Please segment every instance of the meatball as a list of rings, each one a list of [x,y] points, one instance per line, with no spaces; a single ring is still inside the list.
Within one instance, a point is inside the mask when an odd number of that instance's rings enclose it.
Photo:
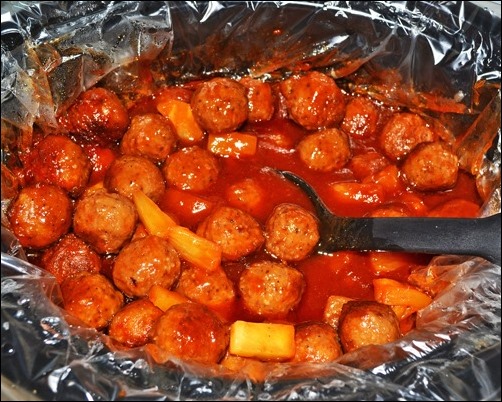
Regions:
[[[176,251],[167,240],[153,235],[150,235],[134,241],[124,246],[117,256],[113,268],[113,280],[116,286],[128,296],[133,297],[137,297],[146,296],[153,285],[159,285],[169,289],[176,281],[180,275],[181,265],[179,257]]]
[[[75,208],[75,212],[73,218],[73,228],[75,233],[87,242],[100,254],[113,253],[117,253],[120,249],[132,236],[135,230],[138,219],[138,215],[133,202],[126,197],[116,193],[109,193],[104,189],[84,193],[77,203]]]
[[[48,135],[39,142],[28,155],[25,162],[25,171],[27,182],[43,182],[57,185],[69,193],[71,196],[76,197],[82,193],[88,183],[92,170],[91,162],[82,148],[69,138],[61,135]]]
[[[285,80],[280,83],[280,90],[285,99],[286,107],[291,118],[300,125],[309,130],[314,130],[320,128],[326,128],[341,122],[345,113],[345,101],[342,93],[333,79],[327,75],[316,71],[311,71],[304,75],[295,75]]]
[[[153,162],[163,162],[166,158],[173,150],[176,144],[177,139],[175,130],[170,121],[160,114],[148,113],[143,115],[137,115],[132,118],[129,128],[124,135],[120,144],[120,149],[123,154],[141,156],[148,158]]]
[[[334,328],[328,324],[320,322],[304,322],[306,323],[297,324],[295,328],[295,355],[292,361],[297,362],[327,362],[334,361],[343,354],[340,344],[338,340],[338,335]]]
[[[213,154],[206,150],[197,146],[184,148],[170,155],[163,166],[162,171],[168,184],[182,190],[190,190],[196,192],[201,192],[211,187],[216,181],[218,177],[220,168],[217,159]]]
[[[335,128],[332,128],[319,131],[313,134],[305,136],[298,144],[296,148],[300,158],[310,169],[323,172],[328,172],[340,169],[351,159],[351,151],[348,138],[345,133]]]
[[[81,272],[100,273],[101,267],[101,260],[99,255],[85,242],[74,234],[70,233],[62,237],[59,242],[47,249],[42,255],[40,265],[54,276],[59,284],[60,284],[67,278]]]
[[[278,318],[283,317],[298,305],[302,297],[305,285],[305,280],[302,273],[296,269],[285,264],[269,261],[260,261],[252,264],[243,271],[239,279],[238,287],[245,307],[254,314],[268,318]]]
[[[392,116],[390,120],[385,124],[379,137],[380,146],[387,157],[393,161],[397,161],[402,159],[413,149],[419,144],[425,142],[430,142],[436,140],[436,134],[427,126],[425,121],[418,115],[411,113],[399,113]]]
[[[109,324],[113,317],[122,307],[124,300],[122,293],[115,289],[111,282],[104,276],[100,274],[96,274],[85,272],[66,278],[61,285],[61,289],[64,307],[68,312],[78,318],[88,326],[92,327],[99,330],[104,328]]]
[[[344,304],[352,299],[348,297],[336,295],[330,295],[327,300],[323,312],[323,321],[330,325],[330,326],[336,330],[338,329],[339,318],[341,313],[342,308]]]
[[[262,81],[248,77],[244,77],[239,82],[246,87],[246,92],[248,100],[248,121],[251,122],[267,121],[271,119],[274,113],[274,100],[271,85]]]
[[[415,189],[421,191],[432,191],[447,190],[453,188],[457,182],[459,165],[458,158],[443,141],[436,141],[436,142],[424,143],[418,146],[408,155],[401,168],[404,179]]]
[[[109,191],[118,193],[132,200],[133,193],[138,190],[143,191],[148,197],[157,202],[165,191],[164,177],[160,169],[151,161],[145,157],[130,155],[123,155],[113,161],[105,175],[104,181],[104,185]]]
[[[159,307],[156,307],[149,299],[145,298],[136,300],[128,304],[115,314],[109,326],[108,333],[111,338],[125,346],[132,347],[136,347],[144,345],[149,342],[152,330],[156,322],[164,312]]]
[[[121,139],[128,127],[129,123],[129,117],[126,109],[116,94],[113,92],[104,88],[96,87],[83,92],[66,112],[59,117],[59,122],[64,129],[84,140],[104,146],[112,144]]]
[[[9,207],[7,214],[11,228],[13,232],[23,247],[34,249],[42,249],[53,244],[63,235],[67,233],[71,225],[72,221],[73,204],[70,198],[66,192],[56,185],[42,183],[38,183],[33,185],[29,185],[21,189],[17,197]]]
[[[299,261],[307,257],[312,251],[317,244],[320,238],[317,219],[313,214],[296,204],[284,203],[276,206],[267,220],[265,230],[265,247],[267,251],[281,260],[290,261]]]
[[[357,97],[352,99],[347,103],[344,118],[341,124],[342,130],[350,135],[354,138],[370,138],[376,134],[379,118],[379,114],[378,109],[372,101],[367,98]]]
[[[199,125],[208,132],[215,133],[228,132],[233,131],[240,127],[246,120],[248,116],[248,100],[246,96],[246,88],[235,80],[228,78],[214,78],[201,84],[194,93],[191,100],[191,105],[194,117]]]
[[[258,222],[249,214],[239,209],[226,206],[221,206],[215,210],[198,226],[197,231],[198,235],[219,244],[222,248],[222,261],[234,261],[239,259],[252,253],[262,246],[265,240],[262,230]]]
[[[171,307],[160,317],[155,326],[153,332],[153,339],[155,344],[163,350],[168,352],[176,357],[186,360],[190,360],[205,364],[214,364],[219,362],[224,356],[228,346],[229,340],[229,333],[228,329],[212,311],[205,306],[195,303],[181,303]]]
[[[344,352],[346,353],[367,345],[380,345],[397,340],[401,336],[399,327],[399,323],[396,315],[390,306],[373,301],[349,301],[344,304],[339,318],[338,331],[340,341]]]
[[[389,165],[389,160],[378,152],[371,151],[356,155],[351,158],[348,164],[348,168],[353,172],[354,176],[357,180],[362,181],[366,178],[371,176],[377,173],[382,170]]]
[[[265,189],[258,183],[256,179],[251,178],[247,178],[233,184],[227,188],[226,195],[226,199],[231,206],[244,210],[253,216],[259,216],[264,208],[265,207],[266,193]]]
[[[208,306],[209,308],[221,311],[234,302],[235,298],[235,292],[233,283],[227,276],[224,270],[220,267],[211,271],[194,266],[189,266],[182,271],[176,290],[191,300],[198,303]]]

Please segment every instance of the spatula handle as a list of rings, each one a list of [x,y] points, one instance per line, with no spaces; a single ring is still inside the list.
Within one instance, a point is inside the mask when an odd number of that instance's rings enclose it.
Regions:
[[[410,251],[432,254],[455,254],[480,256],[498,265],[501,265],[501,213],[489,217],[469,219],[461,218],[375,218],[369,219],[368,226],[372,234],[372,249]]]

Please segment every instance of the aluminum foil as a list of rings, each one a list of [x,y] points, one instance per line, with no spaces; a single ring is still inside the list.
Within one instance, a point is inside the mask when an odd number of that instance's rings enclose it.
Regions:
[[[449,140],[455,144],[462,168],[477,176],[478,189],[485,201],[483,216],[500,211],[500,18],[467,2],[297,2],[55,2],[2,2],[2,165],[16,163],[15,150],[29,145],[34,125],[47,132],[58,129],[55,116],[69,106],[81,92],[99,82],[109,87],[134,88],[136,77],[135,60],[150,59],[157,86],[220,75],[236,76],[244,73],[274,81],[295,72],[315,68],[331,74],[345,89],[368,94],[391,105],[407,107],[440,124]],[[175,360],[166,365],[156,365],[142,348],[125,351],[111,350],[106,335],[76,326],[58,305],[62,298],[54,277],[26,261],[25,253],[9,231],[4,213],[16,189],[16,182],[2,166],[2,389],[6,380],[43,400],[474,400],[500,400],[501,268],[482,259],[453,256],[437,257],[418,275],[448,284],[418,316],[416,329],[394,343],[357,350],[330,364],[267,364],[265,380],[258,383],[244,372],[238,378],[219,367],[202,367]],[[394,71],[399,83],[382,80],[382,71]]]

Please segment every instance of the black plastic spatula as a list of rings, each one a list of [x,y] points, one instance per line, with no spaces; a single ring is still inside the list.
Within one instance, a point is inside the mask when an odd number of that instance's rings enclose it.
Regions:
[[[373,250],[411,252],[433,254],[453,254],[479,256],[500,266],[501,262],[501,213],[483,218],[416,218],[412,217],[382,218],[362,218],[340,217],[333,214],[326,206],[311,186],[294,173],[273,169],[279,174],[299,186],[308,196],[315,207],[320,223],[320,240],[317,247],[319,253],[327,254],[342,250],[367,251]]]

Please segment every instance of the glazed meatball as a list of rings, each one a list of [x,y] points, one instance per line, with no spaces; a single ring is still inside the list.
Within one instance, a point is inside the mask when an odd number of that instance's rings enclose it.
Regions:
[[[284,264],[270,261],[260,261],[252,264],[243,271],[239,279],[239,289],[244,305],[251,313],[268,318],[278,318],[283,317],[298,305],[302,297],[305,285],[305,281],[302,273],[294,268]]]
[[[368,138],[374,136],[377,130],[379,118],[379,114],[378,109],[372,101],[366,98],[361,97],[357,97],[352,99],[347,103],[344,118],[341,125],[342,130],[354,138]]]
[[[266,223],[265,234],[265,247],[267,251],[279,259],[287,261],[298,261],[304,259],[310,254],[317,244],[320,238],[317,219],[313,214],[296,204],[284,203],[275,207],[268,219]]]
[[[118,193],[130,199],[135,191],[140,190],[155,202],[157,202],[165,191],[164,177],[160,169],[151,161],[145,157],[130,155],[123,155],[113,161],[107,172],[104,179],[104,185],[109,191]]]
[[[339,318],[341,313],[342,308],[345,303],[352,300],[351,298],[343,296],[335,295],[330,295],[327,300],[323,312],[323,321],[330,325],[330,326],[336,330],[338,329]]]
[[[73,228],[75,233],[89,244],[100,254],[113,253],[117,253],[120,249],[132,236],[135,230],[138,219],[137,211],[132,201],[126,197],[116,193],[109,193],[104,189],[83,193],[83,195],[76,204],[73,220]]]
[[[145,298],[136,300],[128,304],[115,314],[109,326],[108,333],[111,338],[125,346],[132,347],[136,347],[144,345],[149,342],[152,330],[157,320],[162,316],[163,312],[160,308],[156,307],[149,299]]]
[[[61,285],[61,290],[63,299],[64,307],[68,312],[78,318],[88,326],[92,327],[99,330],[105,328],[111,321],[114,316],[122,307],[124,300],[122,293],[115,289],[111,282],[104,276],[100,274],[95,274],[83,272],[66,279]]]
[[[212,271],[194,266],[189,266],[182,271],[176,290],[188,298],[193,301],[207,306],[212,309],[221,310],[233,303],[235,299],[235,292],[233,283],[227,276],[224,270],[220,267]]]
[[[177,140],[176,133],[170,121],[160,114],[148,113],[143,115],[137,115],[132,118],[129,128],[124,135],[120,144],[120,149],[123,154],[129,155],[142,156],[147,158],[154,162],[163,162],[166,158],[174,149]]]
[[[219,244],[222,248],[222,261],[235,261],[254,252],[263,245],[265,239],[261,228],[258,222],[249,214],[239,209],[226,206],[221,206],[215,210],[198,226],[197,231],[198,235]]]
[[[393,161],[397,161],[402,159],[413,149],[420,143],[434,141],[436,137],[435,133],[427,126],[425,121],[418,115],[411,113],[399,113],[392,116],[390,120],[385,124],[379,137],[379,143],[386,156]]]
[[[73,205],[71,200],[67,193],[59,187],[54,185],[42,183],[27,186],[21,189],[17,197],[9,207],[7,214],[11,228],[13,232],[23,247],[34,249],[42,249],[53,244],[63,235],[67,233],[71,225],[72,219]]]
[[[64,129],[84,140],[104,146],[109,145],[121,139],[128,127],[129,123],[129,117],[126,109],[121,102],[117,95],[113,92],[104,88],[92,88],[82,93],[67,111],[59,117],[59,122]]]
[[[364,180],[364,179],[377,173],[383,169],[390,164],[388,159],[379,153],[377,152],[372,151],[356,155],[351,158],[348,164],[348,168],[353,172],[355,178],[360,181]]]
[[[76,197],[82,193],[88,183],[92,169],[91,162],[82,148],[69,138],[61,135],[48,135],[39,142],[27,156],[25,166],[25,172],[28,183],[43,182],[57,185],[69,193],[71,196]]]
[[[272,91],[272,87],[268,83],[248,77],[244,77],[239,82],[246,87],[246,91],[248,102],[248,121],[251,122],[267,121],[271,119],[274,113],[274,99]]]
[[[328,172],[340,169],[351,159],[351,151],[349,141],[345,133],[335,128],[332,128],[319,131],[313,134],[305,136],[298,144],[296,148],[300,158],[310,169],[323,172]]]
[[[167,240],[150,234],[149,236],[133,241],[122,248],[115,261],[113,268],[113,280],[116,286],[126,294],[131,297],[137,297],[146,296],[153,285],[159,285],[169,289],[176,281],[180,274],[180,260],[176,251]]]
[[[162,169],[165,178],[168,184],[182,190],[190,190],[196,192],[201,192],[211,187],[216,181],[218,177],[220,168],[217,159],[213,154],[206,150],[197,146],[184,148],[170,155],[167,159]]]
[[[329,362],[335,360],[343,354],[338,338],[338,335],[334,328],[325,323],[319,322],[307,322],[295,325],[295,355],[292,361],[297,362]]]
[[[380,345],[397,340],[401,336],[399,327],[399,323],[395,313],[390,306],[373,301],[349,301],[343,305],[339,320],[338,332],[343,351],[346,353],[367,345]]]
[[[199,125],[204,129],[212,133],[217,133],[234,131],[242,125],[246,120],[248,116],[248,101],[246,95],[246,88],[235,80],[228,78],[214,78],[200,85],[195,92],[191,100],[191,106],[194,117]]]
[[[99,273],[101,268],[101,260],[99,255],[85,242],[73,233],[69,233],[62,237],[59,242],[52,246],[43,253],[41,260],[41,267],[51,273],[56,279],[59,285],[67,278],[81,272]]]
[[[432,191],[447,190],[453,188],[457,182],[459,165],[458,158],[449,148],[446,144],[441,141],[423,143],[416,147],[408,156],[401,167],[401,171],[405,180],[415,189],[421,191]]]
[[[295,75],[285,80],[280,83],[280,90],[285,99],[286,106],[290,116],[295,122],[309,130],[314,130],[320,128],[326,128],[341,122],[345,113],[345,101],[342,93],[333,79],[325,74],[315,71],[311,71],[304,75]]]
[[[265,208],[266,193],[265,189],[254,178],[246,178],[231,185],[226,192],[226,199],[231,206],[241,209],[256,217],[261,215],[261,211]]]
[[[224,356],[228,346],[229,340],[229,334],[228,329],[212,311],[205,306],[195,303],[183,303],[172,306],[164,313],[157,322],[154,328],[153,335],[154,343],[163,350],[181,359],[194,361],[205,364],[214,364],[219,362]]]

